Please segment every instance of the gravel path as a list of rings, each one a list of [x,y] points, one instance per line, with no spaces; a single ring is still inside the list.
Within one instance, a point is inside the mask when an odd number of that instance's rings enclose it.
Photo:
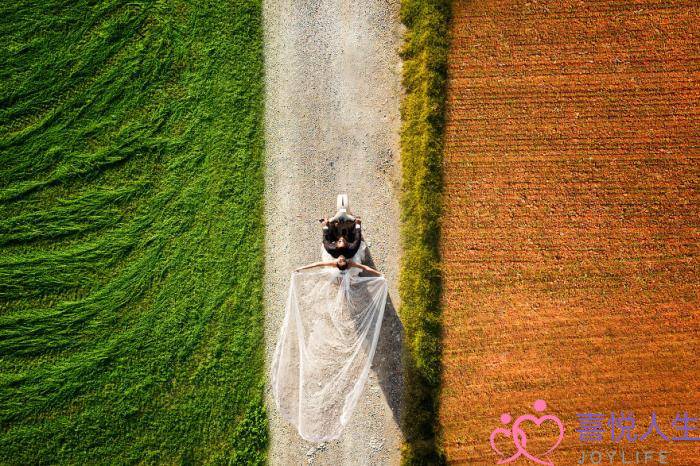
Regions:
[[[292,268],[320,259],[320,229],[317,219],[334,213],[336,193],[349,193],[351,210],[362,217],[365,236],[374,265],[385,274],[390,284],[390,300],[368,384],[345,432],[339,440],[318,445],[302,440],[294,429],[278,416],[269,388],[267,392],[271,432],[270,463],[280,465],[327,464],[336,466],[362,464],[399,464],[401,433],[398,426],[401,392],[400,354],[402,331],[395,310],[398,297],[396,286],[399,259],[398,216],[400,63],[397,53],[402,32],[398,17],[399,1],[343,0],[265,0],[267,186],[266,193],[267,244],[266,285],[266,331],[268,367],[276,343]]]

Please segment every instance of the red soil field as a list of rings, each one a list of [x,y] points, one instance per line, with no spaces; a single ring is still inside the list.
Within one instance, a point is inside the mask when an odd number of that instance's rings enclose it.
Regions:
[[[668,450],[667,463],[682,465],[700,464],[700,442],[665,440],[656,433],[643,440],[614,442],[606,425],[602,443],[586,443],[579,439],[577,413],[634,414],[637,435],[645,432],[655,411],[660,429],[671,438],[684,435],[671,424],[679,411],[700,419],[700,110],[700,9],[697,1],[499,1],[458,1],[454,3],[449,71],[445,159],[445,187],[441,250],[444,263],[444,367],[440,414],[443,443],[450,463],[495,464],[498,458],[489,445],[490,431],[501,426],[499,415],[532,413],[533,400],[547,400],[547,413],[559,415],[565,426],[565,439],[549,457],[557,465],[577,464],[583,450],[625,450],[629,462],[637,450]],[[527,429],[528,451],[538,454],[546,450],[558,433],[548,424]],[[497,443],[508,456],[516,450],[511,440]],[[695,422],[690,436],[700,437],[700,421]],[[521,457],[514,464],[534,464]],[[613,464],[621,464],[618,452]]]

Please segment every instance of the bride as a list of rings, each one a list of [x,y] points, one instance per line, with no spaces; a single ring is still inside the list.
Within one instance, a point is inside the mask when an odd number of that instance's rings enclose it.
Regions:
[[[336,260],[324,262],[319,262],[302,267],[295,270],[295,272],[300,272],[300,271],[317,267],[331,267],[335,266],[340,270],[347,270],[352,267],[355,267],[361,270],[372,274],[378,276],[382,276],[382,274],[376,270],[370,267],[347,259],[341,254]]]
[[[347,424],[365,385],[378,340],[387,297],[387,284],[381,273],[363,264],[367,246],[363,241],[358,251],[349,259],[342,255],[335,260],[323,249],[324,260],[295,270],[292,274],[284,318],[271,367],[272,390],[277,408],[282,416],[296,427],[305,440],[320,442],[338,438]],[[364,271],[371,276],[359,276]]]

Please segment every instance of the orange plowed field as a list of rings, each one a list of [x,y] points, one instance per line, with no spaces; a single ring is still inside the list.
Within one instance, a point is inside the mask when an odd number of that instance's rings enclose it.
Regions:
[[[549,457],[558,465],[575,465],[584,450],[616,450],[613,464],[621,464],[619,451],[624,449],[629,463],[637,450],[668,450],[667,463],[682,465],[700,464],[700,442],[664,440],[657,432],[642,440],[614,442],[605,424],[602,443],[587,443],[579,439],[577,413],[632,414],[637,424],[631,435],[645,433],[655,412],[660,430],[669,437],[684,436],[672,423],[678,411],[700,419],[700,7],[697,1],[454,1],[449,71],[445,161],[445,205],[441,248],[444,261],[444,374],[440,413],[445,448],[451,463],[494,464],[498,458],[489,445],[490,432],[501,425],[498,416],[507,411],[514,417],[530,412],[533,400],[546,399],[549,413],[558,415],[565,424],[565,439]],[[551,423],[527,428],[527,449],[537,455],[547,449],[557,435]],[[506,456],[516,451],[511,441],[496,440]],[[700,437],[700,421],[696,421],[689,436]],[[534,464],[521,457],[515,464]]]

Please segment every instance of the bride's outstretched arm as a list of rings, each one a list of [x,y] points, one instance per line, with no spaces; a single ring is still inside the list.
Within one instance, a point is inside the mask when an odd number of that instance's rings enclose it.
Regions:
[[[367,272],[378,276],[382,276],[382,274],[378,271],[370,267],[360,263],[352,262],[354,261],[349,261],[349,265],[352,267],[356,267],[361,269],[362,270]]]
[[[336,262],[318,262],[301,267],[300,267],[294,270],[296,272],[307,269],[318,267],[331,266],[335,266]]]

